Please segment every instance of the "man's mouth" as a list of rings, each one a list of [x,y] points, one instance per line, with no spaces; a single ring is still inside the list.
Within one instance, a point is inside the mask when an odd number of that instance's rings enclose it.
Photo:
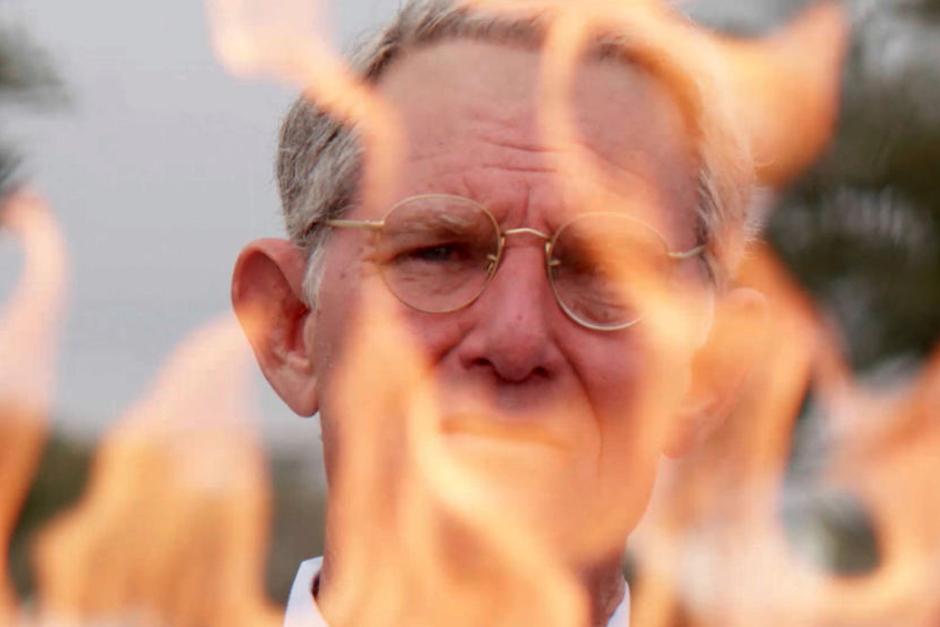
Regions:
[[[528,417],[518,418],[497,417],[471,413],[450,413],[443,416],[440,425],[441,433],[447,436],[455,436],[513,444],[541,446],[566,452],[570,447],[569,442],[537,419]]]

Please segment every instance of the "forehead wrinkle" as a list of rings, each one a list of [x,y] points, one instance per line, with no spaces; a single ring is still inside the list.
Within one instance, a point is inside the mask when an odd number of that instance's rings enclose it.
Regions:
[[[465,172],[460,176],[460,181],[470,197],[487,207],[493,214],[499,224],[505,228],[511,228],[521,225],[528,225],[528,218],[532,211],[533,181],[526,178],[513,178],[505,184],[494,185],[484,172],[484,178],[474,178],[474,172]],[[482,171],[478,168],[474,171],[478,173]]]
[[[550,157],[558,152],[510,140],[501,140],[497,151],[486,155],[487,160],[467,166],[464,154],[450,152],[447,146],[433,142],[431,149],[421,154],[411,154],[409,166],[419,165],[422,174],[413,193],[452,193],[476,200],[492,211],[500,223],[512,228],[523,225],[550,230],[557,228],[578,211],[573,198],[562,198],[558,170]],[[682,236],[682,214],[688,211],[691,219],[695,206],[688,206],[678,172],[663,178],[650,175],[646,168],[630,167],[586,142],[580,147],[599,162],[591,166],[598,174],[591,184],[600,193],[622,201],[627,208],[633,201],[643,201],[636,208],[646,207],[645,201],[653,201],[658,207],[665,203],[666,215],[656,216],[638,215],[642,220],[654,220],[671,241],[676,235],[675,248],[690,247],[694,242],[693,238]],[[533,214],[533,196],[541,199],[538,204],[539,211]],[[537,223],[529,224],[529,216],[538,216]],[[695,203],[693,193],[688,202]]]
[[[556,169],[548,165],[540,167],[539,166],[511,165],[503,163],[495,163],[484,163],[479,165],[476,169],[484,170],[494,170],[524,174],[549,174],[553,175],[557,174]]]
[[[475,125],[471,130],[474,140],[488,147],[499,149],[492,160],[487,159],[489,153],[484,148],[482,168],[492,168],[523,174],[536,173],[560,175],[558,168],[566,153],[576,158],[587,159],[588,170],[596,174],[594,183],[598,188],[622,197],[626,200],[639,194],[645,197],[653,196],[666,205],[693,212],[696,200],[695,187],[695,173],[693,163],[684,163],[681,154],[679,162],[674,162],[663,148],[645,142],[631,143],[631,128],[620,129],[624,134],[618,138],[595,137],[589,121],[579,115],[578,126],[584,125],[574,138],[575,145],[566,147],[548,144],[542,136],[541,129],[533,121],[538,115],[527,113],[518,124],[504,126],[498,115],[493,119],[501,121],[491,124]],[[521,107],[531,112],[532,107]]]
[[[409,150],[408,165],[422,171],[427,176],[442,179],[458,173],[464,176],[468,171],[518,174],[557,175],[553,157],[558,151],[521,139],[509,138],[510,132],[501,136],[494,134],[465,133],[460,137],[455,137],[445,140],[424,136],[412,144]],[[471,143],[469,148],[459,151],[452,151],[452,143],[459,143],[467,134]],[[474,154],[479,156],[475,163],[467,163],[467,154]]]
[[[684,142],[683,121],[672,110],[676,104],[670,93],[641,69],[610,63],[589,63],[580,68],[571,87],[574,145],[552,146],[542,132],[538,96],[538,53],[497,48],[500,62],[493,65],[493,44],[450,43],[411,53],[379,83],[401,109],[409,141],[407,161],[414,174],[409,190],[459,192],[465,187],[475,199],[489,206],[502,205],[498,210],[514,223],[520,210],[542,221],[553,213],[577,211],[576,198],[560,199],[561,181],[545,179],[561,176],[565,155],[577,153],[588,160],[588,187],[628,202],[645,198],[673,210],[665,219],[684,232],[682,210],[696,202],[695,161]],[[436,85],[431,99],[414,98],[419,86]],[[477,74],[465,68],[489,67]]]
[[[666,202],[670,206],[674,206],[679,209],[693,211],[696,198],[695,189],[695,170],[676,167],[666,167],[667,160],[657,153],[638,148],[623,151],[619,159],[596,148],[585,140],[579,139],[579,148],[585,151],[594,162],[587,164],[591,171],[597,174],[596,181],[601,189],[609,188],[612,192],[626,198],[631,197],[638,191]],[[672,163],[673,166],[692,165],[687,163]]]

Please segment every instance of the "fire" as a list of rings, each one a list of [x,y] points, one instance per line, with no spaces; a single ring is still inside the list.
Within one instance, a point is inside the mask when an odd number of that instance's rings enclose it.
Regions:
[[[761,354],[760,364],[751,375],[743,400],[725,426],[695,454],[669,470],[643,526],[632,541],[637,551],[641,575],[637,592],[637,623],[644,625],[670,625],[681,616],[695,625],[817,624],[807,616],[802,584],[806,571],[791,556],[776,509],[794,424],[821,339],[821,331],[809,304],[772,259],[763,251],[754,254],[745,272],[746,282],[760,288],[769,300],[768,329],[754,328],[754,321],[739,320],[740,327],[719,330],[728,342],[754,342]]]
[[[780,188],[810,166],[827,145],[835,125],[840,100],[841,74],[849,36],[847,11],[842,2],[826,0],[809,6],[790,24],[760,41],[735,40],[712,36],[708,37],[727,69],[735,102],[742,103],[739,110],[751,139],[758,175],[765,184]]]
[[[674,14],[673,10],[660,1],[595,0],[574,5],[566,2],[499,0],[470,0],[466,4],[511,13],[530,7],[550,7],[557,12],[546,46],[545,88],[544,133],[569,145],[576,136],[570,124],[571,76],[588,37],[598,29],[621,28],[628,37],[640,40],[669,42],[656,51],[664,59],[675,56],[685,66],[695,66],[702,76],[718,73],[724,93],[708,94],[733,108],[747,135],[761,183],[780,188],[810,166],[825,148],[833,132],[840,100],[841,73],[848,44],[849,22],[846,8],[840,2],[828,0],[810,4],[797,18],[769,36],[758,39],[739,39],[692,27]],[[592,159],[582,154],[575,163],[566,163],[566,167],[591,167]],[[659,64],[655,58],[640,61]]]
[[[857,495],[873,517],[880,553],[878,568],[864,579],[833,582],[824,610],[832,616],[886,622],[900,621],[909,625],[934,625],[940,617],[940,605],[929,583],[940,569],[940,510],[934,496],[940,489],[940,426],[937,420],[937,409],[940,398],[940,354],[938,350],[920,376],[893,397],[880,398],[852,389],[849,381],[849,398],[835,414],[838,446],[829,470],[830,481]],[[843,607],[830,602],[837,596],[848,601]]]
[[[279,3],[274,11],[269,3],[259,0],[207,0],[212,43],[221,62],[232,72],[241,76],[261,76],[273,78],[300,87],[311,100],[315,100],[338,119],[357,126],[366,150],[364,156],[366,179],[364,186],[367,201],[385,202],[384,192],[391,187],[395,179],[397,158],[401,141],[398,122],[371,89],[356,78],[340,57],[327,42],[322,22],[323,6],[315,0],[289,0]]]
[[[768,294],[775,315],[760,347],[765,360],[753,377],[744,401],[730,421],[698,455],[673,468],[636,540],[641,572],[637,616],[642,625],[669,625],[680,616],[691,625],[935,625],[940,609],[929,583],[940,565],[938,512],[934,498],[940,464],[935,407],[939,388],[936,356],[918,380],[899,391],[878,394],[853,382],[842,362],[836,343],[805,297],[764,250],[750,259],[745,278]],[[804,485],[802,489],[827,489],[857,496],[874,519],[880,561],[872,571],[852,576],[825,574],[798,556],[781,520],[779,498],[785,491],[784,474],[793,428],[807,385],[815,387],[835,435],[832,453],[823,470],[819,485]]]
[[[566,564],[538,541],[539,533],[523,515],[493,505],[493,479],[440,446],[435,429],[435,406],[426,368],[388,308],[376,303],[364,308],[371,313],[342,367],[348,378],[336,394],[349,405],[340,414],[361,417],[360,422],[341,426],[356,433],[357,450],[343,455],[331,499],[345,504],[332,528],[344,529],[343,537],[330,540],[344,556],[344,570],[330,574],[340,592],[320,600],[325,610],[341,624],[510,624],[517,619],[515,600],[546,611],[540,623],[566,625],[582,624],[586,605]],[[782,34],[763,42],[734,42],[681,25],[656,3],[595,2],[574,4],[552,3],[559,13],[547,40],[542,129],[560,146],[578,146],[569,108],[571,79],[584,39],[597,24],[632,23],[637,36],[667,41],[681,59],[706,57],[718,66],[730,66],[735,91],[727,100],[753,103],[753,93],[770,94],[745,114],[749,143],[757,154],[765,182],[779,184],[815,157],[831,132],[845,28],[843,13],[832,7],[810,10]],[[366,172],[382,171],[379,180],[388,182],[400,141],[378,143],[373,140],[396,120],[383,109],[370,88],[351,79],[319,40],[310,37],[311,15],[292,3],[277,17],[291,26],[269,30],[270,20],[252,18],[268,9],[248,2],[220,1],[210,5],[216,18],[216,48],[229,67],[263,73],[299,84],[317,103],[331,111],[339,103],[357,102],[335,113],[367,128],[366,152],[381,148],[383,167],[366,167]],[[743,460],[746,466],[782,468],[789,433],[810,364],[807,345],[816,334],[810,322],[799,328],[806,342],[782,342],[772,367],[767,367],[763,412],[767,416],[733,439],[735,445],[758,441],[756,458]],[[661,348],[662,363],[650,364],[646,393],[637,411],[651,418],[672,413],[660,400],[669,397],[671,351],[695,334],[690,321],[662,315],[649,333]],[[449,571],[445,557],[448,534],[441,520],[460,521],[467,553],[493,556],[485,575],[472,578]],[[796,111],[818,123],[810,140],[784,144],[785,134],[768,120],[792,119]],[[591,180],[598,166],[589,156],[575,152],[561,167],[573,182]],[[827,63],[811,67],[797,63],[797,72],[780,72],[796,50],[825,47]],[[597,528],[580,528],[579,545],[586,552],[610,542],[609,533],[597,519]],[[640,613],[652,620],[666,620],[669,615],[661,604],[649,606],[647,588],[641,588]],[[779,97],[807,79],[821,87],[799,102]],[[726,341],[743,346],[755,338],[754,329],[725,329]],[[489,9],[515,11],[547,3],[474,2]],[[572,190],[588,202],[597,201],[597,189]],[[665,311],[662,295],[646,293],[642,296]],[[771,493],[765,480],[754,488],[766,502]],[[650,546],[678,548],[678,536]],[[495,595],[507,604],[498,610],[486,604]],[[531,574],[538,572],[540,590],[532,590]],[[394,363],[381,363],[380,355],[396,355]],[[410,427],[403,436],[398,425],[403,421]],[[655,198],[639,205],[660,206]],[[409,573],[401,573],[400,564],[409,564]],[[544,606],[532,598],[555,601]],[[374,194],[374,180],[364,186]],[[704,479],[697,491],[708,491]],[[716,484],[729,477],[713,477]]]
[[[18,285],[0,316],[0,344],[2,351],[0,362],[0,468],[0,551],[0,562],[4,567],[0,572],[0,621],[9,622],[16,613],[16,605],[11,586],[6,578],[7,548],[24,498],[39,459],[46,433],[55,375],[55,361],[64,303],[67,272],[64,240],[54,217],[42,199],[27,191],[20,191],[6,200],[0,210],[0,225],[18,239],[24,254],[23,270]]]
[[[759,356],[732,415],[686,458],[665,467],[649,513],[629,542],[638,564],[631,625],[650,626],[931,625],[940,620],[940,604],[931,585],[940,569],[939,487],[940,351],[916,381],[888,396],[852,381],[830,328],[766,249],[757,247],[746,260],[740,279],[768,297],[766,318],[718,318],[709,340],[727,348],[694,367],[712,377],[724,377],[737,358]],[[622,485],[582,487],[545,456],[468,447],[445,434],[432,372],[386,294],[362,306],[354,337],[334,366],[340,374],[329,392],[349,420],[337,426],[357,447],[337,458],[331,495],[331,550],[342,554],[317,602],[336,625],[537,625],[571,627],[587,624],[591,602],[578,582],[578,566],[612,550],[628,514],[605,515],[607,497],[623,495]],[[153,386],[103,439],[82,502],[46,527],[35,549],[37,592],[33,620],[40,624],[279,625],[281,611],[266,599],[261,582],[267,544],[269,500],[265,460],[258,444],[247,376],[249,360],[239,328],[228,318],[215,321],[181,344]],[[830,2],[809,8],[781,32],[759,41],[737,41],[693,28],[652,1],[553,3],[559,14],[546,38],[540,128],[558,145],[577,146],[570,99],[574,69],[586,38],[597,25],[633,24],[636,36],[669,42],[668,54],[722,68],[763,183],[779,187],[808,165],[823,148],[833,129],[847,28],[843,10]],[[0,460],[0,546],[5,547],[43,442],[65,282],[64,247],[53,220],[39,199],[20,195],[1,214],[27,250],[23,280],[0,324],[0,438],[5,454]],[[404,139],[394,112],[324,44],[322,6],[300,0],[285,0],[275,9],[260,0],[208,0],[213,43],[221,61],[238,76],[266,75],[297,85],[332,114],[359,127],[369,161],[364,189],[377,203],[391,188]],[[835,439],[817,486],[854,494],[873,518],[880,560],[873,571],[851,577],[823,573],[799,556],[779,514],[792,435],[808,386],[815,390]],[[658,425],[636,449],[641,453],[669,435],[676,412],[676,364],[687,358],[683,347],[701,341],[709,308],[723,306],[695,293],[693,315],[680,315],[670,298],[641,277],[630,291],[657,312],[639,334],[658,349],[647,365],[635,411],[638,423]],[[576,181],[595,179],[599,164],[585,151],[574,150],[561,166]],[[18,603],[6,583],[0,590],[0,620],[12,621]],[[536,4],[480,0],[473,5],[513,11]],[[614,460],[621,466],[609,476],[629,477],[630,460]],[[597,189],[570,189],[588,201],[599,200]],[[641,198],[640,205],[659,206],[659,198]]]
[[[101,444],[87,491],[78,506],[52,523],[44,532],[36,552],[41,619],[47,624],[147,624],[183,626],[212,625],[272,625],[280,623],[279,613],[264,597],[262,582],[267,536],[268,500],[265,463],[254,430],[256,426],[248,390],[249,359],[238,325],[227,316],[198,332],[175,352],[151,391],[134,406]]]
[[[558,627],[582,624],[588,604],[567,566],[549,547],[543,520],[533,520],[527,508],[503,500],[493,485],[497,475],[508,481],[507,472],[529,471],[533,481],[546,481],[551,473],[539,461],[500,460],[499,450],[464,455],[442,435],[437,403],[428,367],[404,328],[398,326],[390,301],[379,298],[362,309],[369,312],[360,322],[359,332],[341,366],[342,377],[335,395],[342,401],[344,414],[358,418],[339,427],[355,436],[356,452],[341,458],[330,496],[343,504],[332,521],[342,534],[331,538],[335,551],[343,556],[340,570],[329,573],[335,594],[320,595],[321,608],[337,625],[518,625],[522,620]],[[559,510],[553,523],[562,529],[578,518],[571,510]],[[553,599],[551,604],[532,604],[543,596]]]

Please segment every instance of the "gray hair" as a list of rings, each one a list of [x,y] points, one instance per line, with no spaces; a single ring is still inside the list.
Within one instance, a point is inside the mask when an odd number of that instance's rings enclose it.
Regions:
[[[590,51],[594,56],[619,59],[639,66],[664,83],[684,111],[695,142],[700,167],[698,178],[697,236],[706,247],[705,262],[712,277],[720,285],[726,281],[755,225],[748,213],[753,187],[753,166],[746,141],[736,121],[715,65],[701,55],[675,51],[674,46],[653,34],[609,26],[592,34]],[[325,243],[329,229],[322,226],[323,221],[341,216],[354,200],[362,176],[363,148],[354,126],[338,120],[303,95],[292,105],[281,128],[276,173],[288,235],[309,257],[304,289],[309,303],[314,304],[323,272]],[[351,54],[351,70],[366,84],[376,84],[388,67],[406,51],[448,40],[468,39],[528,48],[539,48],[549,31],[558,3],[543,3],[535,10],[530,3],[519,3],[528,9],[519,12],[491,11],[456,0],[409,0],[389,25]]]

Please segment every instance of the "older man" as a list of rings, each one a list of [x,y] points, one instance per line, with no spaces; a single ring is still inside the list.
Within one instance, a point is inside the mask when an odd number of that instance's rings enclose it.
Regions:
[[[587,32],[570,75],[561,70],[565,6],[522,4],[513,10],[434,1],[408,3],[385,31],[357,54],[356,69],[388,108],[402,138],[391,182],[376,191],[359,133],[303,98],[292,108],[282,130],[277,173],[290,240],[260,240],[247,245],[236,266],[232,297],[266,378],[287,404],[302,416],[320,412],[329,486],[325,559],[304,563],[289,601],[288,625],[384,623],[332,608],[367,605],[388,591],[353,576],[349,549],[370,539],[348,529],[349,493],[333,490],[365,434],[347,425],[376,406],[350,397],[346,364],[364,323],[398,326],[424,365],[438,435],[450,451],[494,497],[492,521],[517,520],[516,531],[557,557],[558,570],[572,582],[576,625],[626,624],[630,605],[620,568],[622,547],[645,507],[660,455],[682,450],[719,412],[745,365],[701,374],[715,347],[708,333],[723,317],[758,307],[759,296],[730,286],[729,271],[743,238],[751,183],[748,156],[703,62],[675,49],[676,24],[657,32],[660,16],[642,9]],[[466,540],[459,508],[440,517],[445,541],[438,557],[459,591],[470,590],[498,570],[500,543]],[[518,624],[557,599],[504,602],[511,589],[481,586],[475,602],[489,606],[489,624]],[[394,439],[380,440],[375,472],[394,501],[405,477]],[[459,602],[420,593],[383,624],[447,615],[415,608]],[[382,543],[402,545],[391,565],[411,587],[421,587],[406,556],[415,539],[387,533]],[[376,362],[393,360],[374,345]]]

